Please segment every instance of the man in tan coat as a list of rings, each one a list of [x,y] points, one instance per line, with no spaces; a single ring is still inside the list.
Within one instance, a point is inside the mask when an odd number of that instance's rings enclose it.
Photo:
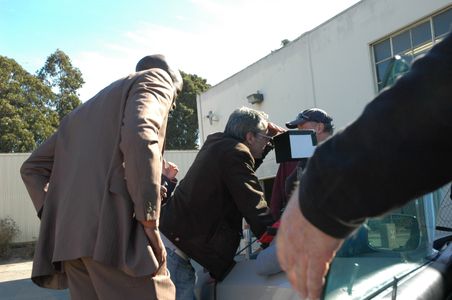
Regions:
[[[158,231],[161,195],[162,153],[168,116],[182,87],[182,79],[178,71],[171,68],[162,54],[143,57],[137,65],[137,72],[114,82],[102,90],[94,97],[77,108],[63,119],[57,132],[35,150],[21,168],[21,175],[41,220],[40,233],[33,264],[32,280],[39,286],[57,289],[70,288],[71,299],[171,299],[175,297],[175,291],[166,268],[166,253]]]

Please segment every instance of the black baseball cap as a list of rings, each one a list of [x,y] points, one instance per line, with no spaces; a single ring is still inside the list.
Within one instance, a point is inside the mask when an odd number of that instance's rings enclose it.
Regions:
[[[290,129],[298,128],[297,127],[297,126],[305,122],[309,121],[327,124],[331,124],[332,120],[333,120],[324,110],[317,108],[312,108],[310,109],[304,110],[304,111],[298,114],[295,120],[286,123],[286,127]]]

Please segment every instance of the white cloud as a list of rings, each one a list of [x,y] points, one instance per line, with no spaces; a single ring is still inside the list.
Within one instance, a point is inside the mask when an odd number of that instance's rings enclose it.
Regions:
[[[86,82],[81,92],[81,100],[86,100],[109,83],[132,72],[137,61],[143,56],[154,53],[163,53],[184,71],[203,77],[211,84],[215,84],[248,66],[281,46],[281,40],[286,39],[292,40],[325,21],[349,6],[357,2],[357,0],[336,1],[324,0],[309,1],[303,0],[250,0],[246,1],[230,0],[191,0],[200,13],[195,16],[202,16],[190,20],[190,16],[179,15],[175,17],[183,26],[165,27],[149,23],[142,23],[120,34],[119,42],[112,40],[106,42],[97,50],[76,54],[73,60],[75,65],[80,68]]]

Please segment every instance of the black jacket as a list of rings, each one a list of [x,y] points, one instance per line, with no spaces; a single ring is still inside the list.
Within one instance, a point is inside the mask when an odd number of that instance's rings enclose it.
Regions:
[[[318,147],[301,179],[299,199],[302,212],[310,222],[327,234],[340,238],[345,237],[355,229],[368,217],[376,216],[400,206],[417,197],[434,190],[452,180],[452,35],[449,35],[445,40],[434,47],[428,54],[414,62],[410,71],[397,81],[393,87],[383,91],[367,106],[361,116],[352,124]]]
[[[195,160],[184,178],[176,189],[173,196],[162,209],[160,221],[160,231],[180,249],[208,270],[215,279],[222,280],[228,272],[234,265],[234,257],[240,241],[242,229],[242,218],[244,217],[257,237],[261,236],[266,230],[266,224],[259,215],[267,213],[267,205],[257,177],[254,172],[254,166],[255,162],[248,148],[242,143],[221,133],[217,133],[209,136],[199,152]]]

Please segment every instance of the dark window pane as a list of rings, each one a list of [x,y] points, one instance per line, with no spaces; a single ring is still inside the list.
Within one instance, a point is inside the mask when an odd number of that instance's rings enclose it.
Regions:
[[[385,61],[380,63],[376,65],[377,77],[377,81],[380,82],[385,78],[385,75],[389,64],[391,60],[387,60]]]
[[[393,37],[392,42],[393,40],[393,46],[394,54],[400,53],[403,52],[403,51],[411,48],[410,33],[409,31],[405,31],[405,32]]]
[[[389,63],[385,73],[385,75],[382,81],[385,86],[389,86],[393,85],[396,80],[402,75],[406,73],[410,68],[410,67],[412,56],[410,55],[403,56],[397,55],[395,57],[389,60]]]
[[[412,34],[412,39],[413,47],[415,47],[419,45],[432,40],[430,24],[430,22],[428,21],[424,23],[417,26],[411,30]]]
[[[433,18],[433,25],[434,27],[435,37],[437,37],[451,31],[452,19],[452,9],[450,9],[438,15]]]
[[[388,38],[387,40],[386,40],[375,45],[374,44],[374,49],[375,61],[377,62],[382,60],[391,56],[390,42]]]

